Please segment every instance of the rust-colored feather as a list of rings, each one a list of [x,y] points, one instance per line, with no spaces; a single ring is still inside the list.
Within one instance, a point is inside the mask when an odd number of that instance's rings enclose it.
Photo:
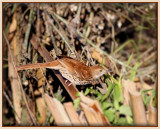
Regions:
[[[59,70],[63,77],[67,79],[71,82],[77,85],[89,84],[90,83],[94,80],[99,78],[101,76],[106,73],[106,70],[99,66],[88,66],[81,62],[71,58],[64,57],[62,58],[61,58],[51,62],[44,63],[30,64],[19,66],[17,68],[18,72],[20,70],[28,69],[43,68],[48,68],[52,69]]]
[[[22,65],[17,67],[17,71],[28,69],[32,69],[41,68],[53,68],[59,65],[61,65],[56,59],[55,61],[43,63],[31,64]]]
[[[68,58],[63,58],[58,60],[62,65],[63,66],[70,72],[70,74],[74,75],[83,80],[87,80],[92,78],[91,71],[90,72],[90,67],[81,62],[74,59]]]

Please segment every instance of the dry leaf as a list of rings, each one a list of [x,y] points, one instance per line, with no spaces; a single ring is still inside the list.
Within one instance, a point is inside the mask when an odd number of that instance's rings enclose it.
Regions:
[[[111,63],[110,59],[107,57],[105,55],[103,60],[103,54],[102,54],[95,49],[91,49],[92,55],[92,57],[100,63],[102,63],[102,59],[103,61],[104,66],[105,66],[109,68],[110,68],[112,64]]]
[[[17,22],[16,18],[17,14],[15,12],[13,16],[12,22],[9,29],[9,33],[11,33],[15,31],[17,27]]]
[[[54,118],[57,125],[62,126],[70,126],[72,125],[70,119],[68,117],[67,113],[66,113],[64,108],[62,104],[56,99],[51,97],[47,94],[44,94],[44,98],[47,104],[47,106],[49,110],[52,114]]]
[[[81,121],[79,119],[77,112],[75,110],[72,102],[66,102],[68,103],[64,103],[64,106],[69,117],[73,125],[78,126],[82,125]]]
[[[15,69],[13,65],[13,63],[14,63],[16,62],[11,62],[10,52],[8,55],[8,59],[9,73],[9,77],[11,80],[10,79],[11,83],[11,86],[13,99],[13,103],[16,114],[15,115],[16,120],[20,125],[21,121],[21,111],[22,113],[21,101],[22,97],[21,96],[21,92],[18,81],[18,78],[17,78]]]
[[[157,124],[157,112],[155,107],[154,109],[154,107],[150,105],[149,108],[149,117],[148,121],[149,125],[154,126],[158,125]]]
[[[87,121],[88,119],[90,125],[95,125],[99,126],[97,125],[109,126],[110,124],[108,120],[104,115],[102,109],[101,110],[99,103],[97,102],[99,101],[93,100],[83,95],[83,93],[80,93],[81,102],[80,104],[82,107],[87,118]]]
[[[37,108],[40,114],[39,124],[43,124],[44,123],[46,119],[46,115],[47,111],[46,109],[46,105],[43,98],[41,97],[43,96],[36,98],[36,102]],[[36,74],[37,79],[38,81],[38,85],[37,86],[38,90],[34,92],[36,93],[34,94],[37,94],[42,95],[44,92],[44,90],[42,86],[44,81],[46,80],[44,76],[43,77],[42,69],[38,69],[37,73]]]
[[[133,82],[129,80],[125,80],[123,79],[122,81],[123,89],[124,103],[125,105],[129,105],[130,103],[129,90],[131,90],[133,92],[137,92],[136,87],[136,83]]]
[[[140,126],[145,126],[147,125],[147,121],[146,116],[145,109],[141,94],[140,93],[136,91],[131,91],[133,90],[129,89],[130,100],[130,104],[132,109],[133,117],[134,124]]]

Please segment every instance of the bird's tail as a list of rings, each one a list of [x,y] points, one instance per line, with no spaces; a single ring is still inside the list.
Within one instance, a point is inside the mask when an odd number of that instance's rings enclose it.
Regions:
[[[17,71],[29,69],[33,69],[42,68],[51,68],[55,69],[53,68],[57,66],[60,64],[56,59],[55,61],[43,63],[29,64],[23,65],[16,67],[17,69]]]

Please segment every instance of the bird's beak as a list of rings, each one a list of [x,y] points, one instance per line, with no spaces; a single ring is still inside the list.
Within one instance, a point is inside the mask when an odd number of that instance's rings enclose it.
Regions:
[[[114,72],[111,70],[106,70],[107,74],[109,72]]]

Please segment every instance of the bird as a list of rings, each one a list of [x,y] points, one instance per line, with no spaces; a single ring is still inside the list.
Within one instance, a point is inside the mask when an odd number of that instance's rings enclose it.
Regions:
[[[97,65],[93,66],[88,66],[82,62],[67,56],[50,62],[43,63],[29,64],[28,64],[15,67],[17,68],[17,71],[29,69],[46,68],[57,70],[60,72],[63,77],[71,82],[68,86],[72,85],[70,84],[79,85],[85,85],[90,84],[94,81],[98,79],[100,77],[108,72],[110,72],[110,70],[106,70],[100,66]]]

